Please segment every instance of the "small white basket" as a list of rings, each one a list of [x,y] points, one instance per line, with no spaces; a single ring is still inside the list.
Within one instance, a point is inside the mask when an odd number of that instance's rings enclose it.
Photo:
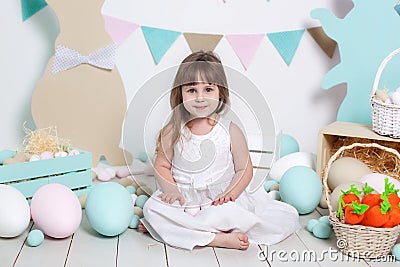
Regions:
[[[371,97],[370,102],[372,109],[372,130],[381,135],[388,136],[395,138],[400,138],[400,106],[395,104],[385,103],[380,100],[376,98],[375,94],[378,88],[380,78],[384,69],[390,60],[396,55],[400,53],[400,47],[389,54],[382,62],[379,67],[374,80],[373,89]]]

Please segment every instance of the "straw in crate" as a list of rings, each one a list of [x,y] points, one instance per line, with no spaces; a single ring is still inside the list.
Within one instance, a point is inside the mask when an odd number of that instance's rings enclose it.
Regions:
[[[374,81],[372,94],[371,97],[370,102],[372,110],[372,130],[381,135],[388,136],[395,138],[400,138],[400,105],[394,103],[390,103],[384,102],[376,96],[381,76],[384,69],[390,60],[396,55],[400,53],[400,47],[389,54],[382,62],[379,67]]]
[[[342,147],[335,152],[329,160],[324,171],[323,181],[329,212],[329,218],[337,239],[337,245],[343,254],[358,258],[376,258],[388,255],[397,239],[400,232],[400,225],[390,228],[377,228],[368,226],[347,224],[341,221],[336,215],[336,213],[332,207],[330,200],[330,190],[327,183],[328,175],[331,166],[334,161],[342,157],[344,153],[355,148],[363,148],[380,149],[392,154],[400,160],[400,154],[397,150],[374,143],[354,143],[350,145]],[[373,171],[377,171],[372,168]]]

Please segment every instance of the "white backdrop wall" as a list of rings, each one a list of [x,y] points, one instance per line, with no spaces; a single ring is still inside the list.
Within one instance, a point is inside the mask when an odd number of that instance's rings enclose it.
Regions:
[[[224,37],[214,51],[219,55],[224,64],[248,76],[264,95],[270,105],[278,130],[291,135],[299,141],[301,151],[316,152],[318,130],[336,119],[337,110],[346,92],[345,86],[341,85],[330,90],[322,90],[321,83],[324,75],[340,61],[337,49],[333,58],[329,58],[306,31],[290,66],[286,65],[271,42],[266,38],[262,42],[249,68],[245,70],[236,54]],[[310,18],[310,11],[315,8],[326,7],[339,17],[343,17],[352,7],[351,0],[251,0],[197,0],[148,0],[144,1],[122,0],[106,0],[102,12],[141,25],[183,32],[219,34],[239,34],[268,33],[302,29],[319,26],[319,22]],[[54,52],[54,41],[59,31],[57,17],[49,7],[44,8],[26,21],[22,22],[20,1],[15,0],[3,2],[1,22],[2,41],[0,45],[2,56],[0,62],[0,91],[0,110],[1,114],[0,149],[14,149],[21,148],[24,135],[22,128],[23,122],[27,120],[27,127],[34,129],[34,124],[30,112],[31,95],[46,66],[47,62]],[[166,53],[159,64],[155,64],[139,27],[118,49],[117,64],[125,86],[128,104],[140,87],[155,74],[177,64],[191,52],[182,34]],[[73,108],[71,103],[64,103],[60,99],[60,108]],[[106,103],[105,108],[112,108],[113,103]]]

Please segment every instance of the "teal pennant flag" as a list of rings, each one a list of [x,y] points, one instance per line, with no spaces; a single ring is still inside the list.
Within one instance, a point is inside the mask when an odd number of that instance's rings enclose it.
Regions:
[[[39,11],[44,7],[48,5],[47,4],[45,1],[46,0],[21,0],[22,17],[23,21],[27,20],[28,19]]]
[[[145,26],[141,26],[141,28],[145,38],[154,60],[156,64],[158,64],[167,51],[181,34],[181,32],[179,32],[149,27]]]
[[[267,35],[270,40],[273,44],[287,65],[289,66],[295,54],[301,39],[305,30],[301,30],[287,31],[283,32],[269,33]]]

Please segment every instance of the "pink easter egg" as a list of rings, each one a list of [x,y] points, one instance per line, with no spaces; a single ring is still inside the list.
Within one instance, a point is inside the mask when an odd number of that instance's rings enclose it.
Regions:
[[[137,196],[136,194],[131,194],[131,198],[132,198],[134,204],[136,202]]]
[[[54,154],[50,151],[45,151],[40,154],[40,159],[49,159],[54,158]]]
[[[119,179],[120,178],[126,177],[130,175],[130,171],[129,171],[128,167],[124,166],[124,167],[119,168],[116,173],[116,175]]]
[[[101,168],[103,169],[99,169],[97,173],[97,179],[104,182],[109,181],[113,178],[115,177],[116,173],[114,169],[112,168]]]
[[[72,235],[79,227],[82,217],[82,209],[78,198],[72,190],[65,185],[57,184],[48,184],[43,186],[36,191],[32,198],[30,207],[31,211],[31,215],[36,227],[48,236],[55,238],[64,238]]]
[[[388,178],[388,181],[394,184],[395,189],[400,189],[400,182],[397,180],[387,175],[379,173],[371,173],[363,176],[360,180],[360,182],[364,183],[368,183],[369,186],[373,188],[379,193],[381,193],[385,191],[385,178]]]

